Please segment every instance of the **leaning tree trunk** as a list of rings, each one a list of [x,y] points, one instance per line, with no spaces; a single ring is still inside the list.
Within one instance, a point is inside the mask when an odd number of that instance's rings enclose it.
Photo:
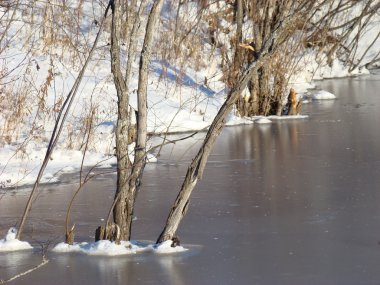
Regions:
[[[103,29],[103,25],[108,13],[111,4],[108,4],[101,22],[99,28],[99,30],[97,34],[92,47],[87,57],[83,66],[74,83],[63,104],[61,109],[58,114],[50,140],[45,155],[43,162],[40,168],[36,179],[24,210],[18,230],[16,236],[17,239],[20,239],[22,233],[30,210],[36,194],[41,179],[49,161],[53,151],[59,139],[65,122],[68,115],[73,102],[77,94],[78,89],[83,78],[84,74],[97,46],[99,39]],[[18,1],[17,3],[16,9],[18,6]]]
[[[290,18],[276,26],[268,41],[264,44],[262,49],[257,54],[256,59],[251,62],[247,69],[242,74],[238,79],[229,93],[227,98],[215,117],[199,150],[188,169],[180,191],[169,214],[164,228],[157,240],[158,243],[173,239],[181,221],[185,214],[188,208],[190,196],[198,180],[201,179],[208,157],[225,123],[225,119],[231,111],[236,101],[252,76],[261,66],[264,60],[276,50],[277,48],[275,41],[280,33],[284,31],[284,27],[290,22]]]

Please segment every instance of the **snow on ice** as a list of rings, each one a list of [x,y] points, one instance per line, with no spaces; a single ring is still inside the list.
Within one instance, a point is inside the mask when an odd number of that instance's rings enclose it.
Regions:
[[[81,243],[75,243],[72,245],[63,242],[56,245],[53,249],[54,252],[64,253],[77,252],[82,253],[87,255],[108,256],[113,256],[134,254],[144,252],[151,252],[159,254],[166,254],[182,252],[187,251],[187,249],[181,246],[172,247],[172,242],[171,240],[164,242],[160,244],[153,244],[145,243],[134,241],[123,241],[119,244],[106,240],[102,240],[92,243],[83,242]]]
[[[336,96],[333,94],[329,92],[323,90],[319,90],[321,91],[318,91],[312,95],[312,99],[315,100],[331,100],[336,99]]]
[[[0,252],[15,251],[21,250],[32,249],[32,246],[27,242],[16,239],[17,229],[13,227],[12,227],[8,230],[7,234],[4,239],[0,239]]]
[[[261,117],[263,118],[260,118],[256,120],[255,121],[256,124],[271,124],[272,122],[272,121],[265,117]]]

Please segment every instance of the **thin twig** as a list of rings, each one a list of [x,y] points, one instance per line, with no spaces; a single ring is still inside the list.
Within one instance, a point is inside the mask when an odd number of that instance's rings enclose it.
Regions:
[[[46,259],[45,255],[43,255],[42,260],[42,262],[36,266],[30,269],[16,275],[8,279],[2,280],[4,279],[0,279],[0,284],[4,284],[12,281],[28,274],[31,273],[36,270],[47,264],[49,261],[50,260]]]

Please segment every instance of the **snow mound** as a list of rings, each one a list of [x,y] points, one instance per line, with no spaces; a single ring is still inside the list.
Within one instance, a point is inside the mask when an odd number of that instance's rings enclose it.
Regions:
[[[278,116],[274,115],[270,116],[268,116],[269,119],[274,120],[284,120],[301,119],[305,119],[310,117],[308,115],[304,115],[298,114],[299,115],[294,115]]]
[[[160,254],[166,254],[170,253],[183,252],[189,250],[179,245],[178,246],[172,247],[172,240],[167,240],[167,241],[157,244],[153,246],[154,252]]]
[[[72,166],[67,166],[61,169],[62,174],[63,173],[71,173],[75,171],[76,169]]]
[[[263,117],[261,118],[260,118],[256,120],[255,119],[255,123],[260,124],[269,124],[273,122],[267,118]]]
[[[226,126],[230,126],[243,125],[252,124],[253,122],[254,121],[250,118],[245,117],[241,117],[230,114],[227,119],[226,124]]]
[[[95,256],[114,256],[127,255],[150,251],[155,253],[162,254],[175,253],[189,250],[181,246],[172,247],[172,242],[171,240],[158,244],[153,244],[143,243],[135,241],[123,241],[119,244],[106,240],[103,240],[92,243],[83,242],[81,243],[75,243],[72,245],[62,242],[57,245],[51,250],[58,253],[71,253],[75,252]]]
[[[312,95],[312,99],[315,100],[331,100],[336,99],[336,96],[333,94],[329,92],[322,90],[321,90],[316,93]]]
[[[32,249],[32,246],[27,242],[16,239],[17,229],[13,227],[11,227],[8,231],[6,236],[4,239],[0,239],[0,252],[14,251],[21,250]]]
[[[83,242],[81,243],[75,243],[72,245],[63,242],[56,245],[53,249],[54,252],[68,253],[69,252],[76,252],[83,253],[89,255],[95,255],[112,256],[134,254],[146,250],[146,248],[137,245],[131,242],[123,241],[119,244],[106,240],[102,240],[92,243]]]

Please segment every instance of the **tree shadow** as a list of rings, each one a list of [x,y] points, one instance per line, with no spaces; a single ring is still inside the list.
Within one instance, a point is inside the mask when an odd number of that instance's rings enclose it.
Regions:
[[[216,92],[208,87],[204,84],[197,83],[191,76],[178,69],[178,68],[169,64],[168,62],[160,60],[155,60],[157,61],[152,61],[151,70],[159,76],[165,75],[165,77],[171,81],[176,82],[181,85],[193,88],[199,91],[205,95],[205,96],[210,97],[215,96]]]

